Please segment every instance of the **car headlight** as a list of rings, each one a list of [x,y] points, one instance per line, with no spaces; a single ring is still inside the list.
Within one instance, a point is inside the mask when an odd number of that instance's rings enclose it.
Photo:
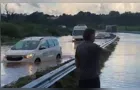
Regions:
[[[76,39],[72,39],[72,42],[76,41],[74,40]]]
[[[29,54],[24,57],[27,59],[29,59],[34,57],[34,54]]]
[[[6,58],[6,55],[4,53],[3,58]]]

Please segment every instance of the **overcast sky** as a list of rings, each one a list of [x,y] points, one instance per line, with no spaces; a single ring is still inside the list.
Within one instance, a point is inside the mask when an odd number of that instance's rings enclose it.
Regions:
[[[73,15],[74,14],[78,13],[80,11],[88,11],[94,13],[101,14],[99,13],[106,14],[113,10],[118,11],[121,13],[122,13],[126,11],[136,12],[140,12],[140,3],[8,3],[8,8],[10,11],[14,11],[16,13],[25,13],[29,14],[36,11],[44,12],[46,14],[56,15],[60,15],[64,13],[71,14]],[[1,12],[3,13],[5,12],[4,5],[5,5],[4,2],[1,6]]]

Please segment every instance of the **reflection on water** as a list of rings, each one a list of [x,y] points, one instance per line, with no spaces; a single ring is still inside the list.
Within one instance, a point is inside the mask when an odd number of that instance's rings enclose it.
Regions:
[[[115,50],[112,55],[111,55],[109,59],[105,64],[105,66],[103,70],[102,69],[101,80],[101,84],[103,88],[140,88],[140,56],[140,35],[138,34],[125,34],[121,33],[123,34],[118,34],[120,38],[120,40]]]

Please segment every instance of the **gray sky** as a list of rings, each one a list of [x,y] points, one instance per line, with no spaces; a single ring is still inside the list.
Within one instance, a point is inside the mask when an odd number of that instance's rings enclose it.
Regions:
[[[80,11],[90,11],[90,12],[99,14],[101,13],[106,14],[113,10],[118,11],[121,13],[128,11],[135,12],[140,12],[140,3],[8,3],[8,8],[10,11],[14,11],[16,13],[25,13],[29,14],[33,12],[38,11],[43,12],[48,14],[59,15],[64,13],[71,14],[75,14],[79,12]],[[2,13],[6,12],[5,11],[4,6],[6,4],[2,3],[1,8]]]

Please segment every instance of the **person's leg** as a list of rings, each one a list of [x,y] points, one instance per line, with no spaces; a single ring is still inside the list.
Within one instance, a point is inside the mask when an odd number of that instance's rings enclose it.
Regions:
[[[85,80],[79,80],[79,88],[100,88],[100,80],[98,76],[97,78]]]
[[[90,80],[79,80],[79,86],[77,87],[82,88],[88,88],[89,86],[89,82],[88,81]]]
[[[98,77],[94,79],[93,78],[91,82],[94,88],[100,88],[100,78]]]

